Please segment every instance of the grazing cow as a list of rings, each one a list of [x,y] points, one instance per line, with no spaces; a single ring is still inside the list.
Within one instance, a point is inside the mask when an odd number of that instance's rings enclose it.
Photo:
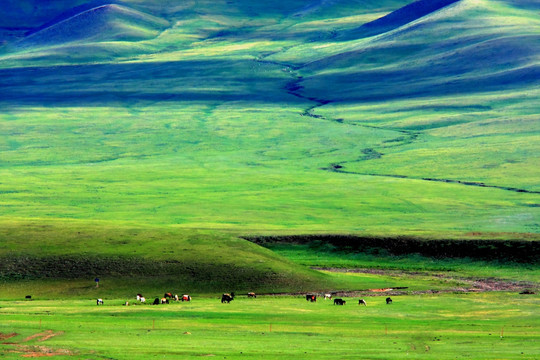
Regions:
[[[173,294],[169,292],[168,292],[166,293],[165,293],[163,297],[166,298],[171,298],[171,299],[173,298]]]
[[[221,303],[230,303],[230,301],[234,300],[234,297],[229,294],[223,294],[221,299]]]
[[[142,297],[142,295],[139,299],[139,300],[141,303],[145,303],[146,301],[145,297]]]
[[[160,303],[160,299],[159,298],[155,298],[154,303],[153,301],[153,305],[159,305]]]
[[[30,300],[32,299],[32,296],[31,295],[27,295],[26,294],[25,299]]]
[[[249,292],[247,295],[248,298],[256,298],[256,294],[253,292]]]
[[[143,296],[143,295],[139,293],[139,294],[136,295],[137,302],[138,301],[140,301]]]
[[[324,300],[331,300],[332,296],[330,293],[325,293],[324,296]]]
[[[342,299],[338,298],[337,298],[335,299],[334,300],[334,305],[345,305],[346,303],[347,302]]]
[[[98,298],[96,302],[97,302],[97,305],[103,305],[104,303],[102,299],[100,298]]]
[[[179,294],[175,294],[174,297],[174,301],[179,301],[180,299],[178,295]]]
[[[387,297],[386,300],[386,304],[392,304],[392,299],[389,297]]]
[[[306,297],[306,301],[315,302],[316,302],[316,300],[317,296],[314,294],[307,294]]]
[[[169,304],[169,302],[168,298],[165,298],[165,297],[161,299],[161,304]]]
[[[186,294],[185,293],[182,297],[182,302],[187,301],[191,301],[191,296]]]
[[[360,305],[362,305],[367,306],[367,305],[364,299],[360,299],[358,303]]]

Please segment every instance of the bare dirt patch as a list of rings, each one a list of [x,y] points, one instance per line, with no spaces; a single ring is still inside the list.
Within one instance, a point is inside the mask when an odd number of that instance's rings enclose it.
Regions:
[[[37,338],[39,342],[45,341],[55,336],[63,334],[63,332],[54,332],[51,330],[47,330],[47,331],[35,334],[28,337],[22,340],[22,342],[27,342],[29,341]]]
[[[42,346],[33,346],[17,345],[14,350],[11,351],[14,353],[20,353],[22,357],[41,357],[64,356],[71,356],[76,355],[72,351],[65,349],[53,349],[48,347]]]
[[[17,333],[11,333],[7,334],[3,333],[0,333],[0,341],[3,340],[5,340],[16,336],[20,334]]]
[[[385,294],[399,295],[429,293],[456,292],[488,292],[492,291],[519,292],[534,290],[539,288],[539,284],[521,281],[516,281],[494,278],[477,278],[457,277],[450,274],[421,272],[416,272],[397,270],[365,269],[324,268],[314,267],[313,269],[317,270],[335,272],[361,273],[390,276],[405,276],[409,277],[420,276],[424,277],[429,276],[436,278],[448,280],[457,281],[464,285],[460,287],[441,290],[407,291],[407,287],[400,287],[381,289],[366,289],[351,291],[336,291],[335,294],[341,296],[353,296],[360,294],[373,293],[374,297],[377,293],[387,295]],[[404,282],[406,286],[406,280]]]
[[[41,357],[64,356],[72,356],[76,354],[72,351],[67,349],[55,349],[41,345],[26,345],[21,343],[28,342],[34,340],[41,342],[45,341],[55,336],[63,334],[63,332],[55,332],[51,330],[46,330],[46,331],[34,334],[25,338],[18,342],[9,343],[5,342],[2,344],[6,345],[10,345],[11,349],[4,350],[8,353],[18,354],[22,357]],[[0,340],[14,337],[18,335],[17,333],[5,334],[0,333]]]

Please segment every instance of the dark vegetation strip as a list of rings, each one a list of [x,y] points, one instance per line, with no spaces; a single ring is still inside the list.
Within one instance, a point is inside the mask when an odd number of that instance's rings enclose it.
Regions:
[[[276,283],[280,281],[281,275],[270,269],[257,269],[240,264],[228,263],[215,264],[203,263],[196,263],[192,261],[164,260],[153,260],[123,256],[71,255],[45,256],[47,257],[27,256],[14,254],[13,256],[6,256],[0,257],[0,281],[47,279],[75,279],[88,278],[92,279],[96,276],[127,277],[144,278],[153,276],[177,279],[181,276],[183,280],[189,279],[210,284],[218,282],[225,285],[236,286],[247,284]]]
[[[332,245],[339,251],[376,253],[385,252],[392,255],[422,254],[420,255],[436,258],[469,258],[493,261],[505,261],[535,264],[540,263],[540,242],[523,240],[462,240],[458,239],[438,240],[430,240],[411,237],[372,237],[349,235],[301,235],[279,236],[252,236],[243,238],[263,246],[275,243],[304,244],[316,246]]]

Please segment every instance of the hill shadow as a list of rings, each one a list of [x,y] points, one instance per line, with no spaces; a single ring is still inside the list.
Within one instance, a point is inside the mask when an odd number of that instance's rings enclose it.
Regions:
[[[368,37],[378,35],[392,30],[439,10],[461,0],[419,0],[405,6],[382,17],[367,23],[341,36],[346,39]]]

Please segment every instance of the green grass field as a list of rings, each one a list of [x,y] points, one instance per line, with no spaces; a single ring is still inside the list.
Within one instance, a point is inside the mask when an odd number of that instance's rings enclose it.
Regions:
[[[296,244],[261,247],[242,238],[251,236],[349,234],[393,241],[403,236],[416,239],[513,240],[539,241],[540,231],[540,34],[539,5],[529,0],[422,0],[411,5],[409,0],[364,1],[131,0],[5,1],[0,30],[0,358],[19,358],[24,355],[53,355],[60,358],[125,359],[160,357],[400,359],[411,358],[538,359],[538,295],[517,295],[526,286],[539,290],[538,262],[495,261],[347,251]],[[310,304],[298,296],[242,298],[222,307],[216,297],[223,292],[294,293],[362,290],[359,295],[374,295],[366,289],[407,287],[390,307],[382,303],[383,297],[370,297],[366,308],[356,306],[352,297],[344,308],[321,302]],[[158,297],[166,291],[194,294],[194,303],[165,306],[120,306],[139,292]],[[504,292],[468,293],[474,281],[491,279],[509,287]],[[377,269],[382,273],[316,271],[312,266],[346,269]],[[96,297],[105,298],[105,307],[95,307]],[[102,280],[98,289],[92,281],[96,276]],[[29,293],[36,301],[21,301]]]
[[[122,306],[122,300],[106,300],[104,306],[97,307],[94,300],[0,302],[0,333],[4,339],[1,347],[4,358],[19,358],[23,355],[38,354],[55,354],[55,358],[116,359],[139,359],[173,357],[190,358],[211,357],[233,359],[272,359],[316,357],[323,359],[395,359],[402,358],[425,359],[532,359],[540,356],[537,345],[539,338],[538,297],[501,293],[497,294],[444,295],[393,297],[393,304],[385,305],[383,296],[366,298],[367,307],[357,305],[357,298],[346,298],[346,306],[334,306],[331,301],[320,300],[312,304],[300,297],[258,297],[254,299],[238,298],[229,304],[221,304],[218,297],[194,298],[192,303],[176,303],[156,306],[150,305]],[[6,340],[6,334],[15,335]]]
[[[539,233],[538,100],[537,72],[540,26],[532,5],[525,1],[463,0],[381,35],[364,37],[358,26],[406,5],[407,1],[386,0],[378,3],[326,1],[315,3],[300,1],[253,4],[249,2],[202,1],[180,5],[172,2],[126,1],[126,7],[102,7],[92,12],[82,2],[62,3],[30,13],[30,7],[10,5],[11,21],[39,31],[32,35],[13,39],[7,35],[0,57],[0,152],[1,219],[70,219],[235,230],[242,234],[277,231],[298,232],[449,234],[475,232]],[[95,38],[93,28],[78,15],[83,9],[98,23],[109,26]],[[144,27],[161,33],[142,40],[122,39]],[[60,26],[39,27],[57,17],[64,19]],[[84,36],[68,30],[74,26],[84,30]]]

